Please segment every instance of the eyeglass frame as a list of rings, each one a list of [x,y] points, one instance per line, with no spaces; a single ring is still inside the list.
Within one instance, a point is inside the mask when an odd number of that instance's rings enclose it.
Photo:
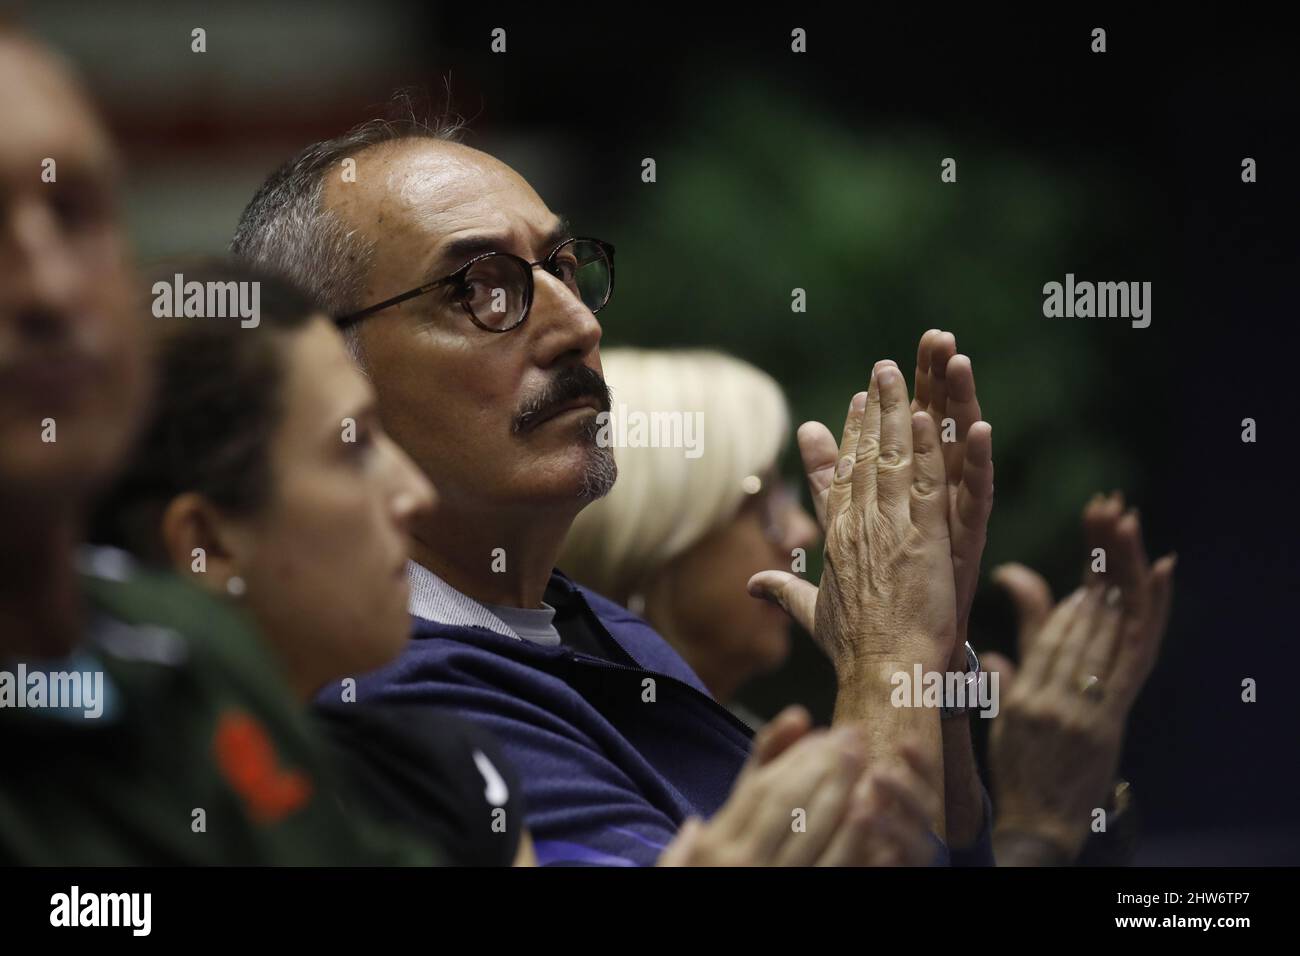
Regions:
[[[797,482],[786,478],[774,467],[763,473],[749,476],[758,480],[760,486],[752,491],[742,487],[744,496],[741,501],[741,509],[757,507],[764,537],[771,543],[778,546],[783,545],[788,535],[788,514],[800,506],[800,489]],[[778,508],[780,513],[773,514]]]
[[[454,272],[371,306],[335,319],[338,328],[344,329],[365,318],[398,304],[429,293],[439,287],[462,279],[473,266],[487,258],[503,256],[523,265],[527,279],[523,309],[519,320],[506,328],[493,328],[483,323],[464,301],[460,304],[476,327],[488,332],[501,334],[512,331],[522,325],[530,315],[535,289],[532,271],[538,266],[545,266],[566,245],[582,241],[594,243],[601,249],[609,268],[609,284],[604,300],[591,311],[595,314],[605,307],[612,297],[614,289],[614,246],[606,241],[589,237],[575,236],[564,239],[546,256],[534,262],[508,252],[488,251],[473,257]],[[549,268],[547,273],[555,274]]]

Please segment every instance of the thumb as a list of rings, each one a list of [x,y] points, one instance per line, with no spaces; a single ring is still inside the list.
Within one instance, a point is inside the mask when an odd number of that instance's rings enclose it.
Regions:
[[[797,442],[812,498],[819,527],[825,534],[827,519],[826,510],[836,464],[839,456],[838,445],[831,431],[823,423],[811,421],[801,425],[797,432]]]
[[[807,709],[799,705],[789,705],[756,732],[751,743],[751,752],[732,787],[733,794],[761,768],[775,760],[812,730],[812,718]]]
[[[751,761],[757,766],[765,765],[777,757],[812,729],[812,718],[808,711],[800,705],[789,705],[758,730],[753,739],[751,751]]]
[[[1053,600],[1050,587],[1042,576],[1024,565],[1012,562],[995,567],[991,574],[991,580],[1008,594],[1014,605],[1018,620],[1018,645],[1022,661],[1026,658],[1038,633],[1052,610]]]
[[[811,634],[813,629],[818,588],[809,582],[789,572],[769,570],[757,573],[749,579],[747,586],[748,593],[753,597],[767,600],[780,606],[798,624]]]

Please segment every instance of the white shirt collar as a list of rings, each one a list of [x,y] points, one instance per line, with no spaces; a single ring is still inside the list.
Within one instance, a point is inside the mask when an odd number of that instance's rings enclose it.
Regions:
[[[424,620],[456,626],[482,627],[504,636],[522,640],[508,625],[479,602],[452,587],[432,572],[412,560],[407,562],[407,574],[410,585],[409,613]]]

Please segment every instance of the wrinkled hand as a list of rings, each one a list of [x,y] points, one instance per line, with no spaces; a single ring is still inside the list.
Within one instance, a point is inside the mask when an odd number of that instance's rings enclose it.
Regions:
[[[1011,593],[1019,618],[1020,672],[998,655],[986,655],[987,670],[1000,672],[1002,707],[991,734],[990,764],[999,816],[995,832],[1027,834],[1054,845],[1069,860],[1077,856],[1088,834],[1094,808],[1104,807],[1118,766],[1127,716],[1158,655],[1171,606],[1175,560],[1172,554],[1148,565],[1136,511],[1125,512],[1121,495],[1094,498],[1083,511],[1087,549],[1104,548],[1107,564],[1105,573],[1084,572],[1084,586],[1053,609],[1049,586],[1039,575],[1020,565],[1006,565],[996,570],[994,580]]]
[[[966,663],[963,648],[993,501],[993,477],[991,428],[981,417],[970,359],[957,353],[953,334],[933,329],[923,334],[918,346],[915,389],[911,410],[929,414],[943,438],[945,430],[953,440],[941,443],[946,478],[947,510],[956,606],[956,637],[949,660],[949,669],[964,670]],[[843,451],[823,424],[809,421],[799,428],[798,442],[819,525],[827,531],[827,513],[836,467]],[[751,580],[751,593],[781,603],[806,631],[814,632],[817,588],[787,572],[763,572]]]
[[[810,633],[839,669],[865,661],[920,663],[938,671],[953,653],[956,633],[956,599],[947,513],[949,500],[945,466],[937,428],[929,413],[910,412],[905,381],[895,364],[887,360],[876,364],[868,391],[854,396],[823,498],[817,488],[825,479],[823,426],[803,426],[798,436],[826,537],[824,569],[820,589],[784,571],[762,571],[749,580],[750,593],[779,603]]]
[[[875,865],[925,865],[934,857],[934,844],[929,835],[930,821],[938,808],[935,767],[928,765],[915,745],[909,743],[900,748],[901,761],[879,769],[865,770],[866,753],[861,729],[850,727],[829,731],[810,731],[808,714],[793,706],[774,719],[756,736],[753,752],[724,807],[709,821],[689,818],[659,860],[660,866]]]

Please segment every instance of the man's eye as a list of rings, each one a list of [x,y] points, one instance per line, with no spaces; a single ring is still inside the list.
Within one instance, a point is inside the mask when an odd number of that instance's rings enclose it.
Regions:
[[[480,277],[466,277],[456,284],[455,293],[459,301],[472,301],[485,295],[489,294],[489,283]]]
[[[70,185],[59,190],[51,199],[52,210],[64,228],[76,228],[88,225],[93,225],[103,220],[108,212],[108,203],[102,195],[92,188],[84,186]]]
[[[477,292],[474,281],[463,279],[449,285],[447,295],[448,301],[455,303],[467,303],[472,301]]]
[[[577,269],[577,261],[569,256],[555,261],[552,270],[553,274],[567,284],[571,284],[575,280]]]

